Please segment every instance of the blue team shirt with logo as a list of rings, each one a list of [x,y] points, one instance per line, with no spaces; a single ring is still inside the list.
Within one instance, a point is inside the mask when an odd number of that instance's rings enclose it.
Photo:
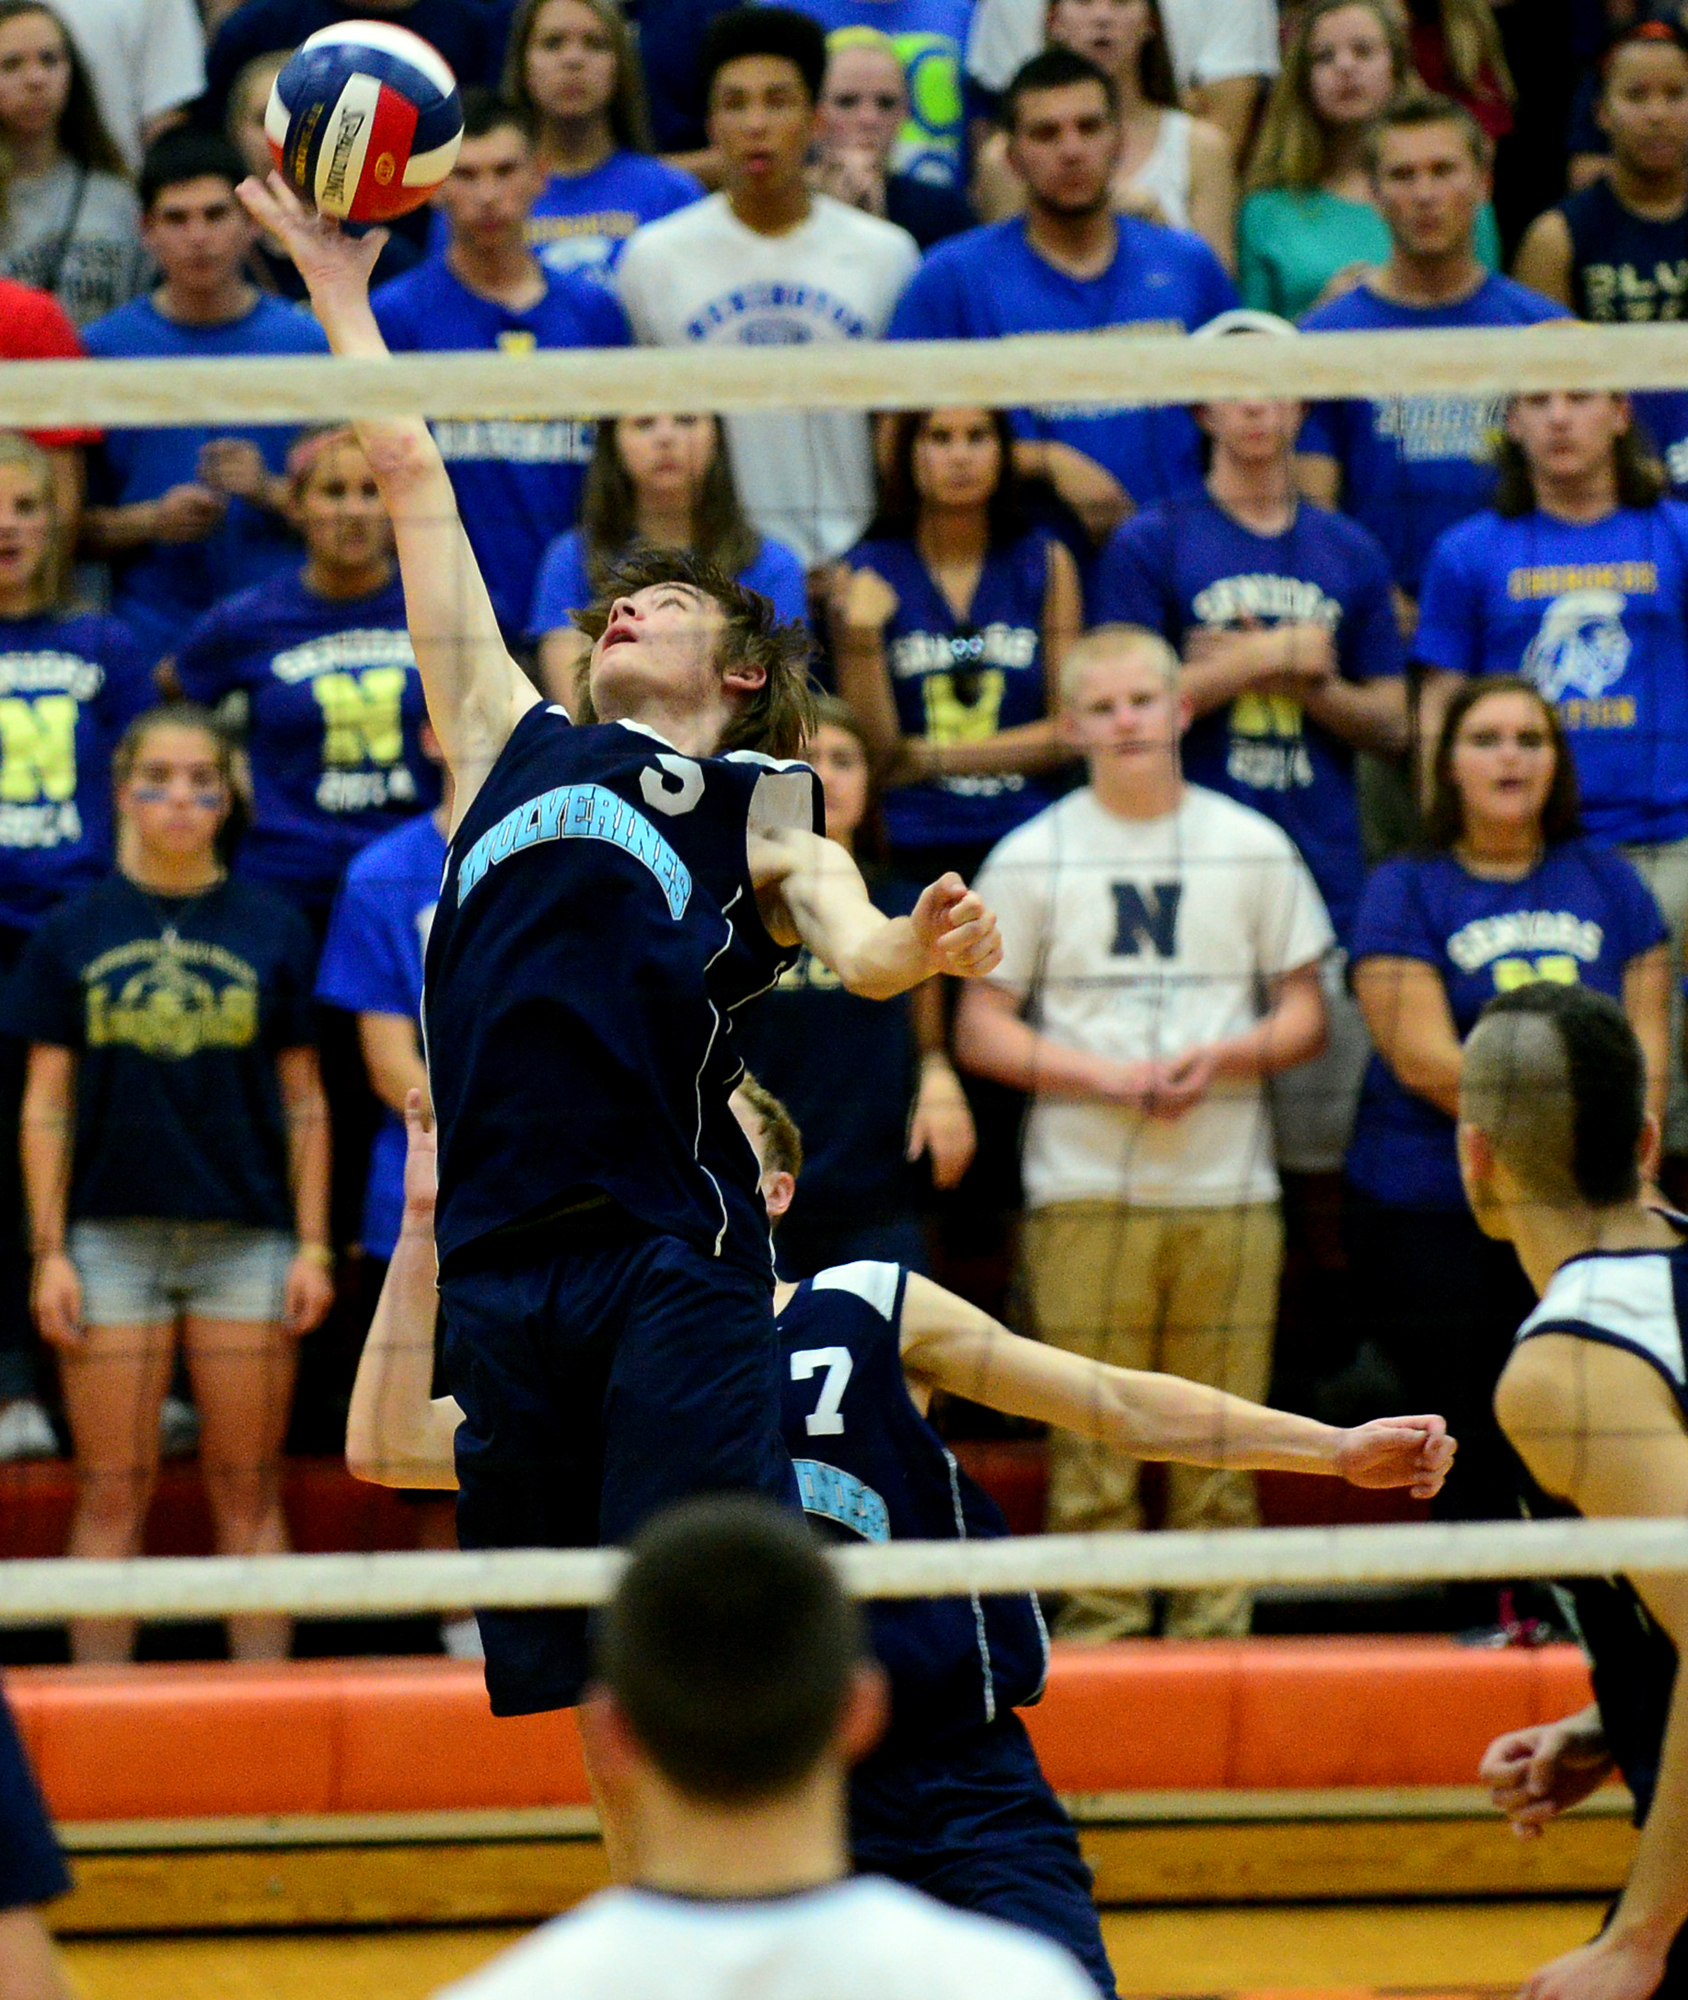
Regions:
[[[1433,543],[1447,528],[1489,504],[1495,481],[1493,446],[1504,420],[1505,397],[1471,397],[1430,393],[1377,401],[1353,400],[1316,404],[1309,412],[1300,443],[1302,452],[1332,456],[1342,469],[1342,508],[1369,528],[1386,549],[1397,583],[1415,597]],[[1308,313],[1300,323],[1305,331],[1408,331],[1453,327],[1522,326],[1571,317],[1561,305],[1499,274],[1489,273],[1471,296],[1454,304],[1432,307],[1406,306],[1382,299],[1365,284]]]
[[[230,499],[221,525],[200,541],[153,545],[114,563],[114,607],[156,659],[173,651],[186,625],[221,599],[264,579],[298,558],[298,542],[281,518],[239,499]],[[162,316],[150,297],[138,298],[82,329],[86,351],[96,358],[200,359],[325,354],[327,341],[313,317],[291,303],[260,294],[250,310],[236,320],[210,326],[180,325]],[[222,425],[109,430],[91,468],[90,499],[99,505],[154,501],[175,485],[197,481],[200,448],[213,438],[236,437],[256,443],[271,473],[281,473],[292,434],[289,428]]]
[[[655,157],[619,148],[597,166],[578,174],[552,173],[529,215],[527,234],[530,246],[548,271],[577,271],[602,278],[612,272],[633,230],[701,199],[707,191],[694,176]],[[443,252],[450,238],[444,215],[436,211],[430,224],[429,251]]]
[[[317,973],[316,992],[318,1000],[351,1012],[383,1013],[420,1021],[425,947],[439,897],[448,848],[431,812],[423,814],[369,844],[349,865],[332,916]],[[390,1258],[402,1223],[406,1137],[403,1117],[386,1107],[372,1145],[361,1233],[364,1248],[372,1257]]]
[[[431,426],[450,473],[468,536],[500,623],[511,637],[524,631],[539,561],[550,539],[574,523],[595,429],[587,419],[563,414],[529,420],[469,417],[437,420]],[[521,355],[541,348],[612,347],[629,344],[631,336],[621,306],[610,289],[578,272],[547,272],[547,294],[533,307],[517,312],[472,292],[452,273],[443,256],[435,256],[378,291],[371,302],[384,339],[395,352],[490,350]]]
[[[1342,677],[1356,684],[1403,672],[1404,654],[1391,596],[1387,559],[1375,539],[1356,523],[1304,501],[1284,534],[1260,535],[1234,519],[1201,488],[1144,511],[1115,531],[1100,557],[1091,608],[1095,623],[1117,621],[1145,625],[1182,652],[1191,634],[1310,623],[1332,634]],[[1183,741],[1185,776],[1256,809],[1285,829],[1305,859],[1343,942],[1353,920],[1365,874],[1351,746],[1308,716],[1292,694],[1247,692],[1194,721]]]
[[[528,624],[528,636],[535,639],[569,624],[574,613],[587,607],[593,600],[581,531],[573,528],[550,543],[541,565]],[[782,620],[804,622],[808,612],[806,574],[800,558],[784,542],[762,536],[753,561],[738,573],[737,582],[767,597]]]
[[[1574,754],[1586,825],[1604,838],[1627,842],[1673,841],[1688,836],[1688,506],[1667,499],[1651,509],[1621,510],[1594,524],[1568,524],[1537,512],[1510,520],[1486,513],[1452,530],[1437,547],[1426,573],[1414,654],[1428,666],[1456,672],[1524,674],[1556,706]]]
[[[1625,856],[1595,841],[1576,839],[1552,847],[1529,876],[1515,882],[1477,878],[1446,853],[1400,857],[1381,864],[1369,878],[1355,923],[1350,948],[1356,963],[1371,957],[1413,959],[1431,966],[1443,982],[1457,1035],[1463,1040],[1493,996],[1542,979],[1586,986],[1620,1000],[1627,965],[1666,939],[1668,932],[1650,891]],[[1464,1207],[1452,1118],[1401,1084],[1376,1053],[1368,1066],[1347,1163],[1348,1176],[1366,1193],[1390,1205],[1447,1210]]]
[[[440,776],[419,745],[426,708],[397,575],[381,591],[356,599],[327,599],[308,589],[297,571],[227,600],[195,627],[182,646],[175,671],[188,697],[213,704],[238,691],[248,698],[247,746],[253,781],[253,816],[239,856],[240,873],[326,898],[351,857],[394,824],[438,803]]]
[[[127,626],[112,617],[84,614],[0,620],[0,925],[29,930],[58,901],[102,878],[110,864],[112,841],[111,755],[125,726],[156,699],[146,660]]]
[[[962,65],[972,14],[971,0],[804,0],[800,10],[818,22],[829,33],[844,27],[871,27],[890,37],[905,70],[910,112],[892,154],[891,167],[934,185],[953,187],[965,181],[965,132]]]
[[[1133,326],[1144,332],[1186,332],[1239,303],[1234,285],[1206,243],[1192,234],[1121,215],[1116,254],[1107,270],[1092,278],[1076,278],[1056,268],[1029,246],[1023,219],[1017,217],[963,233],[936,246],[909,284],[892,316],[888,339],[990,339],[1012,334],[1119,331]],[[1014,428],[1023,437],[1061,441],[1092,458],[1119,480],[1138,506],[1167,496],[1201,478],[1199,434],[1192,418],[1180,408],[1107,410],[1045,405],[1013,411]]]

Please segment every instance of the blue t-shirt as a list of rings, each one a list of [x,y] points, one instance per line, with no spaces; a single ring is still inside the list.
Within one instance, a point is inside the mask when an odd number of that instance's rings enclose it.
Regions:
[[[1449,853],[1401,857],[1381,863],[1367,882],[1350,944],[1355,963],[1374,957],[1410,959],[1431,965],[1442,981],[1457,1033],[1462,1041],[1494,995],[1539,980],[1580,983],[1620,1000],[1626,967],[1669,935],[1650,891],[1626,857],[1598,843],[1578,838],[1550,849],[1530,876],[1513,882],[1473,877]],[[1378,1054],[1368,1066],[1347,1163],[1348,1176],[1367,1194],[1390,1205],[1444,1210],[1464,1208],[1452,1118],[1400,1083]]]
[[[888,339],[987,339],[1014,334],[1106,331],[1133,324],[1147,331],[1188,331],[1238,303],[1235,287],[1207,244],[1195,235],[1121,215],[1116,254],[1108,269],[1094,278],[1078,279],[1056,268],[1029,245],[1023,218],[1012,218],[951,237],[933,250],[908,285],[891,318]],[[1026,438],[1059,440],[1092,458],[1121,482],[1138,506],[1166,496],[1201,479],[1199,432],[1187,411],[1172,408],[1107,410],[1045,405],[1012,412],[1015,431]]]
[[[239,690],[249,698],[247,745],[253,784],[253,816],[238,859],[241,875],[290,886],[312,898],[327,898],[349,860],[375,837],[438,801],[441,781],[418,740],[426,711],[397,576],[373,595],[343,601],[320,597],[294,571],[222,603],[188,634],[177,659],[177,676],[188,697],[212,704]]]
[[[1118,621],[1147,626],[1182,652],[1190,633],[1309,622],[1333,633],[1341,676],[1355,683],[1401,674],[1405,658],[1391,596],[1387,559],[1373,537],[1357,524],[1303,500],[1288,531],[1278,536],[1258,534],[1233,518],[1201,488],[1144,511],[1115,531],[1100,557],[1091,610],[1095,623]],[[1289,834],[1307,862],[1341,941],[1346,941],[1365,875],[1351,745],[1307,716],[1293,695],[1248,692],[1193,722],[1183,741],[1185,777],[1265,813]]]
[[[574,528],[556,538],[546,550],[537,579],[527,635],[536,640],[546,633],[568,625],[572,614],[592,603],[593,594],[588,575],[581,532]],[[768,597],[781,620],[803,622],[808,610],[805,570],[799,556],[782,542],[763,536],[753,561],[738,573],[737,582]]]
[[[912,539],[892,538],[863,541],[845,557],[850,569],[871,571],[883,580],[898,602],[883,631],[884,658],[902,734],[945,744],[973,741],[1041,720],[1049,711],[1047,665],[1042,648],[1043,613],[1051,561],[1052,536],[1035,528],[1012,543],[988,550],[966,619],[957,618]],[[883,811],[892,846],[897,852],[940,846],[993,844],[1049,804],[1054,794],[1047,781],[1022,773],[947,775],[887,791]]]
[[[702,198],[707,190],[694,176],[655,157],[619,148],[599,165],[580,174],[553,173],[530,213],[527,232],[529,244],[548,271],[576,270],[601,278],[613,271],[628,238],[640,225],[660,218]],[[438,209],[431,215],[429,253],[443,253],[449,241],[449,224]]]
[[[830,33],[844,27],[871,27],[889,36],[904,67],[911,112],[899,135],[890,163],[895,169],[940,186],[954,186],[965,180],[965,132],[962,90],[962,61],[973,11],[971,0],[801,0],[800,9]]]
[[[6,990],[6,1026],[15,1036],[76,1052],[76,1129],[69,1208],[72,1219],[160,1218],[227,1221],[292,1232],[294,1225],[286,1135],[276,1068],[278,1052],[312,1044],[311,981],[314,942],[303,916],[260,885],[228,880],[201,894],[175,897],[142,890],[119,873],[52,910],[35,931]]]
[[[114,607],[156,659],[173,651],[187,625],[221,598],[263,580],[298,558],[298,543],[278,517],[232,498],[221,526],[199,542],[153,545],[115,563]],[[82,329],[87,352],[97,358],[207,359],[212,357],[326,354],[328,342],[313,318],[292,304],[260,293],[250,311],[236,320],[210,326],[181,325],[162,316],[150,297],[138,298]],[[271,472],[281,472],[292,433],[288,428],[218,425],[108,431],[94,467],[90,497],[100,504],[119,505],[156,499],[173,486],[197,480],[199,449],[212,438],[239,437],[257,444]]]
[[[1370,529],[1388,554],[1396,581],[1411,595],[1418,595],[1423,568],[1434,541],[1449,527],[1487,505],[1494,489],[1493,439],[1503,426],[1505,398],[1431,394],[1316,404],[1309,412],[1299,449],[1335,458],[1342,471],[1342,508]],[[1527,325],[1571,317],[1561,305],[1499,274],[1490,273],[1469,297],[1452,305],[1416,308],[1382,299],[1365,284],[1304,316],[1305,331],[1367,331]]]
[[[318,1000],[348,1011],[399,1015],[420,1023],[425,948],[439,894],[448,849],[431,813],[424,813],[369,844],[348,866],[327,934],[317,974],[316,993]],[[371,1149],[361,1233],[364,1250],[374,1258],[390,1258],[402,1223],[406,1135],[403,1117],[386,1107]]]
[[[1435,548],[1426,571],[1414,655],[1428,666],[1464,674],[1521,672],[1556,706],[1573,750],[1586,823],[1601,838],[1628,842],[1676,840],[1688,835],[1688,506],[1666,499],[1651,509],[1618,511],[1595,524],[1569,524],[1537,512],[1512,520],[1485,513],[1452,529]]]
[[[103,877],[110,866],[112,838],[111,754],[125,726],[156,699],[147,664],[128,629],[114,618],[85,614],[0,620],[0,925],[31,929],[51,906]]]
[[[552,537],[574,522],[595,427],[584,419],[564,416],[538,421],[466,418],[434,421],[432,431],[449,468],[466,531],[501,625],[512,639],[523,633],[541,554]],[[373,308],[384,338],[395,352],[483,350],[528,354],[538,348],[609,347],[627,345],[631,336],[619,302],[609,288],[575,272],[547,272],[548,292],[533,308],[518,312],[470,292],[441,257],[431,257],[374,295]]]

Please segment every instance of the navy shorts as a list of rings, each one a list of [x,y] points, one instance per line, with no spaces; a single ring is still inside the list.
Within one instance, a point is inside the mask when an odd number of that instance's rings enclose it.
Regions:
[[[613,1215],[599,1229],[596,1247],[519,1245],[532,1259],[442,1276],[443,1372],[464,1416],[456,1440],[459,1540],[464,1549],[589,1546],[625,1542],[650,1515],[687,1496],[716,1491],[759,1492],[798,1507],[796,1479],[780,1433],[781,1387],[769,1280]],[[586,1612],[562,1609],[479,1613],[492,1712],[515,1715],[571,1706],[579,1699],[590,1672]]]
[[[67,1892],[72,1887],[41,1798],[4,1698],[0,1695],[0,1911],[43,1904]]]
[[[947,1740],[939,1747],[904,1751],[895,1741],[869,1758],[852,1776],[850,1810],[853,1863],[859,1872],[885,1875],[960,1910],[987,1915],[1050,1938],[1071,1952],[1107,2000],[1117,1994],[1093,1899],[1091,1871],[1081,1854],[1075,1830],[1045,1778],[1020,1717],[1010,1713]]]

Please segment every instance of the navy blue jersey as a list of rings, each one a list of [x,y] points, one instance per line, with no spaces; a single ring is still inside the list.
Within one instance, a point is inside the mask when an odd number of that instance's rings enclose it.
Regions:
[[[1571,285],[1578,317],[1599,323],[1633,323],[1681,320],[1688,312],[1688,216],[1679,215],[1667,221],[1641,216],[1621,201],[1604,176],[1559,204],[1572,245]]]
[[[1628,1579],[1621,1577],[1572,1578],[1557,1590],[1590,1659],[1595,1693],[1609,1747],[1635,1799],[1638,1825],[1650,1809],[1678,1663],[1675,1642],[1654,1620]],[[1684,1329],[1688,1322],[1688,1244],[1671,1251],[1594,1252],[1571,1259],[1554,1274],[1537,1307],[1518,1330],[1517,1341],[1552,1333],[1617,1347],[1639,1356],[1665,1378],[1688,1428],[1688,1369]],[[1535,1516],[1574,1516],[1578,1509],[1546,1494],[1525,1476],[1524,1509]]]
[[[1049,711],[1041,633],[1053,538],[1044,529],[1035,529],[1007,546],[988,549],[966,618],[958,618],[934,579],[912,536],[863,541],[846,558],[852,568],[872,571],[890,588],[898,602],[883,632],[885,659],[902,733],[944,745],[980,740],[1000,731],[1038,721]],[[1048,805],[1055,794],[1049,784],[1020,773],[950,775],[890,790],[883,803],[886,825],[894,849],[995,842]]]
[[[819,830],[820,790],[811,770],[744,751],[699,761],[676,753],[654,732],[626,722],[575,728],[561,707],[542,704],[523,715],[453,837],[426,958],[424,1024],[441,1145],[436,1235],[443,1265],[483,1235],[576,1200],[602,1194],[644,1225],[767,1272],[771,1264],[755,1159],[727,1104],[742,1067],[732,1030],[732,1012],[771,984],[793,956],[763,928],[748,870],[747,828],[793,826]]]
[[[1009,1532],[996,1504],[970,1479],[910,1397],[902,1367],[899,1332],[908,1273],[893,1264],[862,1262],[832,1268],[801,1284],[776,1321],[782,1357],[783,1427],[808,1517],[838,1538],[872,1541],[996,1539]],[[1048,1639],[1037,1600],[1030,1595],[874,1601],[868,1608],[874,1647],[892,1682],[892,1737],[915,1733],[926,1743],[945,1733],[969,1729],[1039,1699],[1048,1667]]]

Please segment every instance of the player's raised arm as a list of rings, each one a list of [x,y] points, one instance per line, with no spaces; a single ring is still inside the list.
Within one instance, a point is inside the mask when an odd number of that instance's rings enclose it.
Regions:
[[[354,419],[394,528],[410,633],[432,720],[455,782],[454,814],[459,821],[521,715],[541,698],[510,656],[461,521],[446,466],[425,423],[419,419]],[[285,243],[309,290],[313,308],[335,354],[360,359],[387,358],[388,350],[369,303],[369,278],[386,236],[380,229],[352,238],[335,221],[310,211],[274,174],[266,185],[248,178],[237,192],[254,219]]]
[[[454,1436],[462,1414],[453,1397],[431,1397],[438,1295],[433,1223],[437,1171],[435,1134],[423,1114],[421,1092],[412,1089],[406,1100],[407,1145],[403,1221],[355,1377],[348,1416],[346,1452],[349,1471],[362,1481],[405,1489],[455,1489]]]
[[[1456,1449],[1440,1416],[1394,1417],[1345,1430],[1267,1407],[1179,1377],[1110,1367],[1013,1334],[975,1307],[913,1273],[907,1280],[899,1335],[905,1371],[918,1381],[1011,1414],[1054,1425],[1142,1458],[1240,1470],[1284,1470],[1330,1474],[1364,1487],[1407,1487],[1420,1498],[1440,1490]]]
[[[890,918],[873,906],[856,862],[841,845],[799,828],[754,833],[750,845],[750,865],[764,919],[772,933],[785,942],[800,940],[840,977],[847,990],[866,998],[891,998],[937,973],[969,978],[988,974],[1001,960],[1001,947],[995,917],[955,873],[947,874],[925,889],[910,916]]]

